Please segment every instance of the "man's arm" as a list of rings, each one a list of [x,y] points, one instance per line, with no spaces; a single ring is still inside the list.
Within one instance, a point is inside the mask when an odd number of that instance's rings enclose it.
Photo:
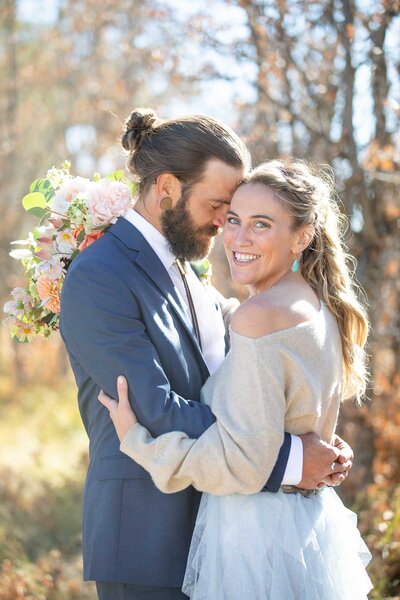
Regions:
[[[83,369],[99,387],[111,396],[117,397],[117,375],[125,375],[129,384],[129,399],[137,415],[154,436],[176,429],[183,431],[192,437],[199,437],[215,420],[210,408],[195,400],[183,398],[171,388],[159,356],[148,335],[135,299],[121,277],[103,264],[92,261],[83,261],[72,269],[64,286],[62,299],[61,330],[64,339]],[[160,330],[160,336],[169,334],[164,333]]]

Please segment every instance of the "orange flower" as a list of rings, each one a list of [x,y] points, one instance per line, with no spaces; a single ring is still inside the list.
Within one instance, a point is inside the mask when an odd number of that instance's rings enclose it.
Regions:
[[[39,296],[42,301],[48,300],[46,303],[46,308],[52,312],[57,313],[60,311],[60,286],[58,281],[45,278],[46,277],[39,277],[37,281],[37,289]]]
[[[80,244],[78,249],[81,251],[89,246],[100,237],[104,233],[101,231],[94,231],[94,232],[87,234],[81,244]]]

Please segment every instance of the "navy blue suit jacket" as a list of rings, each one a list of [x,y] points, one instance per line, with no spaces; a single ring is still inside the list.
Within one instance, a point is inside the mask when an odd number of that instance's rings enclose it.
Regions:
[[[164,266],[139,231],[121,217],[102,237],[78,256],[69,268],[62,292],[60,326],[62,336],[67,348],[78,387],[79,408],[89,439],[90,462],[83,499],[83,539],[84,579],[175,587],[181,586],[200,496],[193,488],[171,495],[163,494],[155,487],[148,473],[119,451],[119,442],[107,410],[96,399],[101,388],[112,397],[117,398],[116,381],[119,374],[125,375],[129,383],[130,400],[140,422],[155,436],[174,430],[184,431],[191,437],[198,437],[213,423],[214,418],[209,408],[199,403],[200,391],[209,374],[186,311]],[[269,481],[271,491],[278,489],[286,465],[289,443],[283,445],[275,470]]]

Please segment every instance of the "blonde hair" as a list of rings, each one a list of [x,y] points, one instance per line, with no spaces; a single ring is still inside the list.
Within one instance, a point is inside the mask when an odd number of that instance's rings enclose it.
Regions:
[[[365,348],[369,327],[367,314],[356,293],[359,287],[354,278],[355,259],[346,252],[343,239],[347,226],[347,219],[341,212],[335,198],[334,182],[332,172],[329,167],[323,170],[299,160],[274,160],[263,163],[253,170],[246,179],[246,183],[260,183],[272,188],[276,197],[282,201],[293,219],[293,227],[297,229],[305,225],[313,225],[315,232],[312,240],[308,247],[303,251],[300,263],[301,274],[336,318],[341,336],[344,367],[343,399],[355,396],[358,402],[365,392],[367,376],[367,364]]]

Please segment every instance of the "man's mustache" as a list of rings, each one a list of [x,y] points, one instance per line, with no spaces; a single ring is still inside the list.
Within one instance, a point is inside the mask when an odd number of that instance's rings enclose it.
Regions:
[[[200,228],[199,227],[198,231],[200,234],[204,234],[204,235],[213,237],[217,235],[221,230],[222,229],[217,226],[204,226]]]

